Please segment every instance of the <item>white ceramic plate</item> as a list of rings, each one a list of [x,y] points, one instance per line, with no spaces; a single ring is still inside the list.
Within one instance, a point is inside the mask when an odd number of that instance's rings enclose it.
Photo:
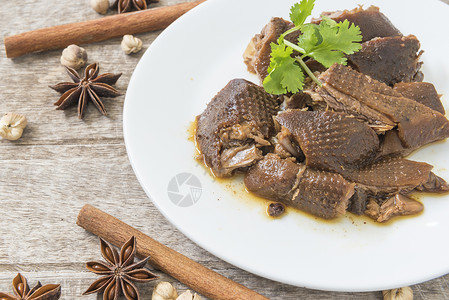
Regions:
[[[189,123],[203,110],[210,99],[231,79],[241,77],[257,82],[256,77],[248,73],[241,57],[250,38],[262,28],[273,15],[288,18],[289,9],[295,0],[208,0],[179,19],[168,28],[154,41],[137,66],[129,84],[124,109],[124,131],[126,145],[130,160],[138,179],[149,197],[168,220],[193,241],[218,257],[249,272],[284,283],[316,289],[339,291],[365,291],[386,289],[418,283],[449,273],[449,196],[421,197],[425,207],[424,213],[418,217],[402,219],[384,227],[350,215],[335,222],[325,223],[300,213],[289,213],[281,219],[271,220],[264,213],[265,203],[249,200],[239,181],[217,182],[194,160],[194,145],[188,138]],[[313,15],[318,16],[321,11],[352,8],[359,4],[377,5],[404,34],[414,33],[419,39],[425,52],[423,56],[425,79],[434,83],[440,93],[449,94],[449,40],[446,35],[449,6],[437,1],[410,0],[406,1],[317,0]],[[434,172],[449,180],[448,142],[430,145],[414,155],[414,159],[428,162],[435,165]]]

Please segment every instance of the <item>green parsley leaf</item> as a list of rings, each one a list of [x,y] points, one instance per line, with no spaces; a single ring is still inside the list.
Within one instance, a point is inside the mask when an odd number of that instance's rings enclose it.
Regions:
[[[271,47],[272,53],[268,70],[268,76],[264,79],[263,84],[266,91],[272,94],[284,94],[288,92],[296,93],[303,88],[304,74],[300,66],[295,63],[295,59],[292,57],[293,49],[283,44],[279,45],[271,42]]]
[[[321,87],[321,83],[314,75],[304,62],[303,59],[307,57],[313,58],[327,68],[336,63],[345,64],[347,63],[345,55],[353,53],[361,49],[360,43],[362,39],[360,28],[351,23],[347,19],[339,23],[323,15],[320,24],[304,24],[305,20],[311,13],[314,6],[314,0],[304,0],[292,6],[290,12],[290,17],[295,26],[282,34],[278,39],[277,44],[271,42],[271,52],[270,65],[268,69],[268,76],[264,79],[263,84],[266,91],[272,94],[284,94],[288,92],[295,93],[303,88],[305,73]],[[296,44],[283,38],[289,34],[299,30],[301,31]],[[294,53],[299,55],[294,56]]]
[[[307,23],[309,24],[304,24],[301,28],[302,36],[301,34],[298,38],[298,46],[302,48],[305,52],[303,54],[312,52],[316,47],[318,45],[322,43],[323,39],[319,31],[319,27],[317,24]]]
[[[292,6],[290,10],[290,18],[292,22],[293,22],[295,26],[299,26],[303,24],[308,16],[310,16],[314,6],[315,0],[303,0],[299,3],[297,3]]]
[[[351,54],[361,49],[360,41],[362,40],[359,27],[352,24],[347,20],[338,23],[331,19],[323,16],[323,21],[318,26],[318,30],[315,30],[311,38],[306,34],[301,35],[298,40],[298,45],[306,50],[306,55],[315,59],[327,68],[328,68],[335,63],[346,64],[346,59],[345,54]],[[316,40],[321,40],[321,42],[316,43]]]

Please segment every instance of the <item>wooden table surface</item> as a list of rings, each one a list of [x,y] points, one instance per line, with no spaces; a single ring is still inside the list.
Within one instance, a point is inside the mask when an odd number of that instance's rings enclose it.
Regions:
[[[0,291],[12,293],[11,281],[18,272],[22,272],[33,286],[38,279],[43,283],[60,283],[62,287],[62,299],[98,299],[94,296],[80,296],[98,276],[85,270],[85,261],[100,259],[98,238],[79,227],[75,223],[77,214],[84,204],[89,203],[117,217],[166,245],[202,264],[272,299],[382,299],[381,292],[353,293],[325,292],[290,286],[258,277],[231,265],[210,254],[193,243],[169,223],[152,204],[140,186],[129,163],[124,144],[122,126],[122,112],[124,96],[104,100],[109,117],[102,117],[92,104],[88,106],[84,120],[78,120],[75,107],[64,111],[56,111],[53,105],[60,95],[47,86],[69,79],[59,61],[61,50],[29,55],[12,60],[5,57],[3,42],[0,46],[0,114],[13,111],[27,116],[29,124],[20,140],[13,142],[0,139]],[[0,28],[2,37],[44,27],[93,19],[102,17],[90,8],[88,0],[77,1],[69,0],[28,0],[16,1],[0,0]],[[131,75],[143,52],[130,56],[123,54],[120,46],[121,38],[84,46],[88,53],[90,62],[100,62],[101,72],[124,72],[116,86],[119,90],[125,92]],[[413,286],[415,299],[449,299],[449,275]],[[144,299],[150,299],[154,283],[139,285]],[[146,49],[160,32],[139,35]],[[171,281],[180,291],[187,288],[167,275],[159,273],[163,280]],[[155,6],[163,6],[183,2],[183,0],[163,0]]]

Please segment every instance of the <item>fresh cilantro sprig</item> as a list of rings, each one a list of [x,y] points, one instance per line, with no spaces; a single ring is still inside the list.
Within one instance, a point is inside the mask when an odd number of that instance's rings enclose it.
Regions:
[[[263,84],[266,91],[272,94],[284,94],[288,92],[295,93],[303,89],[305,76],[304,72],[321,87],[321,82],[316,78],[304,62],[304,58],[309,57],[314,59],[327,68],[336,63],[342,64],[346,65],[347,61],[345,55],[354,53],[361,49],[360,43],[362,39],[360,28],[351,23],[347,20],[338,23],[326,16],[322,16],[322,20],[319,24],[305,23],[306,18],[311,14],[316,0],[303,0],[293,5],[290,10],[290,18],[295,26],[282,34],[278,39],[277,43],[271,43],[271,53],[270,64],[268,70],[268,76],[264,79]],[[284,39],[286,35],[296,31],[301,32],[296,44]],[[293,55],[295,51],[297,55]]]

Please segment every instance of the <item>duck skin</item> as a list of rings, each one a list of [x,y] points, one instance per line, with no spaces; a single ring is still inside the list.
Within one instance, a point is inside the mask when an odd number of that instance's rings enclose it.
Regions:
[[[245,169],[258,160],[262,158],[263,147],[272,145],[268,140],[274,133],[274,123],[271,117],[278,111],[278,102],[277,98],[265,92],[263,88],[243,79],[233,79],[209,102],[205,110],[198,118],[195,139],[203,160],[217,177],[229,177],[236,171]]]
[[[371,196],[383,198],[398,193],[406,194],[415,189],[427,192],[444,192],[448,190],[448,186],[446,182],[431,172],[433,167],[427,163],[417,162],[405,159],[392,157],[378,157],[382,150],[379,146],[379,139],[375,132],[366,124],[346,114],[329,111],[325,112],[293,110],[288,110],[274,118],[282,126],[281,132],[282,136],[288,136],[288,139],[284,137],[281,143],[288,152],[291,148],[300,153],[306,158],[304,162],[307,167],[319,170],[338,173],[347,180],[355,183]],[[284,140],[293,140],[292,147],[286,147]],[[289,152],[296,156],[294,152]]]
[[[281,132],[287,130],[291,135],[290,139],[294,139],[305,157],[305,164],[309,167],[320,170],[339,173],[343,173],[348,170],[357,169],[373,161],[379,149],[379,140],[377,134],[365,123],[356,119],[353,117],[344,113],[329,111],[322,112],[318,111],[288,110],[278,115],[274,120],[282,126]]]
[[[416,37],[412,35],[400,36],[376,38],[365,42],[361,44],[362,48],[359,51],[347,56],[349,65],[359,72],[369,76],[392,87],[395,83],[402,82],[422,81],[423,75],[420,70],[422,63],[419,59],[422,52],[418,52],[420,48],[420,43]]]
[[[374,38],[379,37],[402,36],[401,32],[397,29],[385,15],[379,11],[379,7],[371,6],[366,9],[360,6],[351,10],[347,10],[330,12],[324,12],[321,14],[334,20],[337,22],[347,20],[360,27],[361,33],[363,38],[362,42],[368,41]],[[321,23],[321,18],[313,18],[311,23]]]
[[[278,17],[273,17],[262,29],[260,34],[256,34],[251,40],[246,49],[243,55],[244,61],[249,71],[258,75],[260,82],[263,82],[264,78],[268,75],[267,71],[270,64],[271,47],[271,43],[276,43],[281,34],[294,27],[293,23]],[[288,35],[285,38],[291,42],[295,42],[299,35],[299,31]]]
[[[437,92],[434,85],[428,82],[400,82],[394,85],[393,89],[401,94],[405,97],[416,101],[434,110],[439,112],[444,115],[445,111],[441,101],[440,96]]]
[[[398,193],[407,194],[416,189],[425,192],[445,192],[449,189],[446,182],[431,172],[433,166],[423,162],[418,162],[400,158],[393,158],[387,157],[378,160],[373,163],[360,168],[356,170],[348,170],[344,172],[343,177],[361,187],[371,196],[381,199]]]
[[[350,199],[354,193],[354,184],[347,181],[341,175],[328,172],[314,170],[305,166],[304,164],[297,164],[292,158],[282,159],[276,155],[270,153],[251,167],[245,176],[244,182],[248,190],[262,197],[283,203],[324,219],[332,219],[344,215]]]
[[[316,89],[316,93],[320,95],[330,108],[337,111],[342,110],[363,120],[367,120],[370,125],[379,132],[390,130],[392,125],[397,126],[399,139],[405,148],[416,149],[423,145],[449,137],[449,121],[440,113],[424,105],[404,96],[385,84],[360,73],[348,67],[339,64],[335,64],[318,77],[324,85]],[[383,119],[376,120],[376,114]],[[367,111],[371,114],[366,115]]]

